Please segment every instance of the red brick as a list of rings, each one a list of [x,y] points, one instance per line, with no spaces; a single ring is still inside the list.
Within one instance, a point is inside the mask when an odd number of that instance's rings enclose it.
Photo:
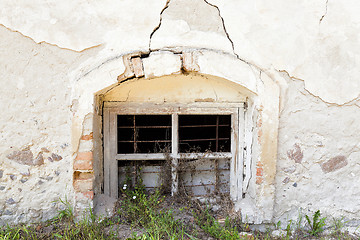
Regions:
[[[76,159],[74,160],[93,160],[93,154],[90,150],[89,152],[80,152],[78,153]]]
[[[89,140],[93,139],[93,132],[91,132],[91,133],[87,135],[83,135],[81,138],[81,140]]]
[[[74,180],[82,180],[93,179],[94,177],[94,173],[92,172],[85,172],[75,171],[74,174]]]
[[[256,184],[258,184],[258,185],[262,183],[263,182],[263,178],[261,177],[256,177]]]
[[[89,192],[84,192],[83,195],[87,198],[91,199],[92,200],[94,196],[94,192],[92,191],[87,191]]]
[[[92,190],[93,186],[93,180],[91,179],[87,180],[75,180],[74,183],[74,187],[75,191],[84,193]]]
[[[93,170],[93,161],[91,160],[75,160],[73,167],[74,170]]]

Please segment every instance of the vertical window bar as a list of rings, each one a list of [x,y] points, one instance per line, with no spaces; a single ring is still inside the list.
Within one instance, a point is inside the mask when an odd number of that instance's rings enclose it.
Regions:
[[[134,153],[137,153],[137,144],[136,140],[137,141],[136,126],[136,115],[134,115],[133,118],[133,137],[134,141],[133,145],[134,149]]]
[[[178,173],[177,169],[178,163],[178,145],[179,141],[178,132],[178,114],[174,113],[173,115],[172,113],[172,145],[171,152],[172,160],[171,158],[172,164],[171,168],[172,174],[172,183],[171,194],[174,195],[178,192]]]
[[[220,151],[219,150],[219,116],[217,116],[216,119],[216,152]]]

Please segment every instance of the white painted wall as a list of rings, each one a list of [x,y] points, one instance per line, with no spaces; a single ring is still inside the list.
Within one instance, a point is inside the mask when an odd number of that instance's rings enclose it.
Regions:
[[[72,164],[77,145],[71,139],[85,131],[84,120],[86,115],[93,110],[92,89],[101,89],[116,83],[116,76],[122,73],[124,69],[121,56],[130,52],[164,49],[179,50],[209,48],[227,58],[229,54],[248,63],[254,74],[267,74],[280,86],[280,117],[278,141],[278,151],[274,220],[296,218],[300,209],[305,213],[319,209],[327,216],[341,217],[345,216],[351,220],[360,220],[360,207],[357,203],[360,195],[360,187],[358,183],[360,150],[359,124],[360,114],[360,43],[358,39],[360,30],[360,2],[353,0],[345,1],[227,0],[177,0],[163,1],[135,0],[89,2],[84,0],[76,1],[45,1],[3,0],[0,4],[0,77],[1,84],[0,147],[0,223],[44,220],[53,216],[56,212],[54,200],[67,196],[72,200]],[[20,150],[31,151],[34,159],[43,152],[44,163],[36,166],[21,164],[8,155]],[[214,71],[211,67],[221,60],[212,56],[219,56],[210,52],[196,57],[207,73],[226,77],[227,72]],[[338,156],[344,156],[346,165],[331,172],[324,172],[321,165]],[[257,91],[250,76],[239,75],[239,80],[250,89]],[[60,161],[48,161],[53,153],[63,157]],[[301,162],[295,162],[296,150],[301,157]]]

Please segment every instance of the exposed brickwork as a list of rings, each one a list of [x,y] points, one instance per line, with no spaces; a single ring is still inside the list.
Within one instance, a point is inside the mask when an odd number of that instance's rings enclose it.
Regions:
[[[75,160],[74,164],[73,166],[74,170],[93,170],[93,161],[91,160]]]
[[[261,162],[257,162],[256,167],[256,184],[260,184],[263,183],[263,179],[264,181],[263,177],[264,173],[263,164]]]
[[[90,150],[89,152],[82,152],[78,153],[76,159],[74,160],[93,160],[93,154]]]
[[[93,200],[94,196],[94,192],[92,191],[87,191],[89,192],[84,192],[83,195],[87,198]]]
[[[263,168],[259,168],[259,166],[256,170],[256,176],[263,176]]]
[[[91,132],[91,133],[87,135],[83,135],[81,138],[81,140],[87,140],[85,141],[93,139],[93,132]]]
[[[258,184],[258,185],[263,183],[263,178],[261,177],[256,177],[256,184]]]
[[[74,174],[74,180],[82,180],[93,179],[94,175],[94,173],[92,172],[85,172],[75,171]]]
[[[74,187],[75,191],[79,192],[83,192],[83,193],[85,192],[92,191],[93,185],[93,179],[89,179],[85,180],[75,180],[74,183]]]

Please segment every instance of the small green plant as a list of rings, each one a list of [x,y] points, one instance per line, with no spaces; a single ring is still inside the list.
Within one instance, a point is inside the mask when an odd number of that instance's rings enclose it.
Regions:
[[[323,232],[324,229],[322,228],[326,225],[325,224],[326,217],[322,218],[320,218],[321,212],[320,214],[320,210],[317,210],[314,214],[311,221],[308,215],[305,215],[305,216],[307,223],[309,226],[310,227],[309,234],[313,236],[318,236],[319,233]]]
[[[147,232],[139,236],[135,235],[130,239],[179,239],[190,238],[185,236],[185,225],[179,220],[175,220],[172,210],[167,210],[165,211],[159,210],[159,206],[164,200],[164,196],[161,196],[159,188],[153,194],[147,194],[141,179],[138,179],[134,190],[129,189],[127,184],[124,184],[121,193],[122,197],[118,214],[123,221],[135,227],[144,227]]]
[[[67,197],[65,197],[65,200],[62,200],[60,197],[58,201],[63,205],[63,209],[59,210],[58,209],[58,213],[52,220],[55,222],[60,222],[63,220],[67,220],[71,222],[73,222],[74,218],[74,213],[73,208],[67,199]]]
[[[207,233],[212,237],[216,238],[217,239],[232,240],[241,239],[241,237],[237,228],[236,224],[228,218],[226,218],[225,222],[224,227],[220,225],[218,221],[211,215],[209,210],[208,208],[203,211],[199,210],[199,211],[193,213],[195,218],[196,218],[198,225]]]
[[[296,230],[301,230],[302,226],[303,219],[303,215],[300,209],[296,223]]]
[[[288,239],[291,235],[292,229],[292,220],[290,220],[287,225],[286,228],[286,236]]]
[[[275,230],[280,230],[281,228],[281,221],[280,220],[275,224],[274,222],[274,226]]]
[[[344,221],[344,217],[337,219],[333,217],[333,222],[332,226],[334,231],[334,233],[336,233],[340,232],[343,227],[344,227],[347,222],[348,221]]]

